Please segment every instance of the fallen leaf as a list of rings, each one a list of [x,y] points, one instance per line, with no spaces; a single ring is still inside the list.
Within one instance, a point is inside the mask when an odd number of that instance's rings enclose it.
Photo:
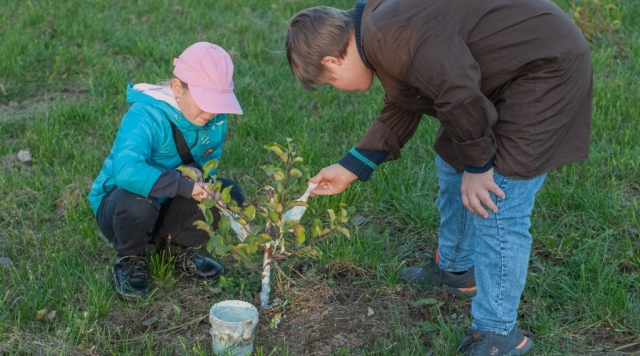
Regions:
[[[43,308],[45,309],[38,310],[37,313],[37,320],[43,320],[46,316],[49,311],[47,308]]]
[[[412,302],[409,303],[409,304],[414,307],[421,307],[426,305],[430,305],[437,304],[437,300],[434,298],[425,298]]]
[[[374,311],[373,309],[369,307],[368,309],[367,316],[371,316],[374,315]]]
[[[282,318],[282,313],[275,313],[271,320],[270,325],[271,329],[276,329]]]

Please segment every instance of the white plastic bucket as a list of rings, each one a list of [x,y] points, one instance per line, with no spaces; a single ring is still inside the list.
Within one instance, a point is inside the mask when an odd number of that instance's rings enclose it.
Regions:
[[[212,343],[214,354],[222,356],[244,356],[251,355],[253,351],[255,336],[255,329],[258,322],[258,311],[256,307],[249,303],[237,300],[228,300],[214,304],[211,309],[209,318],[212,326],[210,332],[212,336]]]

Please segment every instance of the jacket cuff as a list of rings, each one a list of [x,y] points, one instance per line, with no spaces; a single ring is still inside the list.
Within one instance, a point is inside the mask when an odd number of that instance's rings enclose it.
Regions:
[[[490,159],[494,157],[496,150],[494,135],[492,130],[487,136],[471,141],[459,142],[453,139],[453,146],[459,161],[474,167],[484,167]]]
[[[195,182],[190,179],[182,177],[180,177],[177,193],[177,195],[179,195],[187,198],[191,197],[195,183]]]
[[[490,170],[493,166],[494,158],[492,157],[487,164],[486,164],[482,167],[478,167],[470,166],[466,164],[464,164],[463,168],[465,172],[472,173],[484,173]]]
[[[356,175],[362,181],[367,181],[375,169],[385,160],[388,155],[388,152],[380,151],[373,151],[353,148],[342,158],[337,162],[342,166]]]

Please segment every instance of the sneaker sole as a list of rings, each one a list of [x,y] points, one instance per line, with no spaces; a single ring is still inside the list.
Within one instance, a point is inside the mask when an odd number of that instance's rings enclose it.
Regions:
[[[510,351],[507,355],[510,356],[515,356],[522,355],[531,350],[533,345],[533,340],[526,336],[524,336],[524,340],[514,349]]]
[[[224,274],[225,270],[223,266],[218,272],[218,273],[211,276],[198,275],[197,273],[195,274],[186,274],[188,275],[195,278],[199,279],[203,279],[212,280],[217,279]]]
[[[458,288],[446,286],[443,289],[452,294],[456,296],[463,296],[471,298],[475,297],[477,293],[477,287],[463,288]]]

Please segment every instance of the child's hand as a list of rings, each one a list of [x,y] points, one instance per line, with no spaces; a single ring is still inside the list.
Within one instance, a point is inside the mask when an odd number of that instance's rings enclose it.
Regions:
[[[195,183],[194,186],[191,196],[193,199],[199,202],[200,201],[204,198],[206,198],[210,197],[211,192],[205,187],[199,183]]]
[[[352,182],[358,178],[355,174],[338,164],[336,164],[323,168],[315,177],[311,178],[309,182],[319,185],[311,192],[310,196],[321,195],[332,195],[337,194],[345,190]]]
[[[475,215],[479,215],[485,218],[489,218],[489,213],[485,210],[485,206],[494,213],[497,213],[498,208],[491,198],[490,192],[495,194],[499,199],[505,199],[505,194],[494,181],[494,171],[493,168],[488,171],[483,173],[473,173],[463,172],[461,191],[463,204],[469,211]]]

